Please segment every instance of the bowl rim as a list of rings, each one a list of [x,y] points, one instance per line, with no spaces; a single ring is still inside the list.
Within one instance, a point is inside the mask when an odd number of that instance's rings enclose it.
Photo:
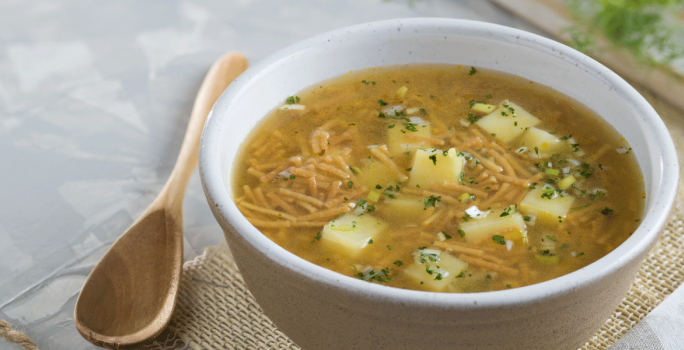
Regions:
[[[266,58],[247,70],[227,88],[214,106],[204,127],[200,145],[199,165],[202,184],[209,204],[220,225],[226,231],[228,225],[240,234],[240,238],[277,264],[300,276],[342,291],[357,293],[357,297],[368,297],[405,304],[418,304],[422,307],[445,308],[504,308],[536,303],[541,299],[563,296],[573,290],[596,283],[640,256],[654,244],[666,222],[675,200],[679,174],[677,157],[673,142],[663,122],[647,101],[622,78],[595,60],[567,46],[547,38],[521,30],[496,24],[468,20],[436,18],[410,18],[370,22],[342,28],[323,33],[290,46]],[[440,293],[402,289],[371,283],[339,274],[309,262],[285,250],[259,232],[240,214],[224,184],[224,171],[221,167],[221,151],[219,147],[221,139],[221,126],[228,117],[226,111],[240,95],[242,90],[248,88],[251,79],[256,78],[281,60],[314,46],[323,44],[333,37],[362,35],[374,31],[399,27],[406,29],[445,28],[454,29],[458,28],[496,34],[524,43],[545,47],[583,65],[599,75],[634,104],[652,129],[653,136],[659,141],[661,176],[652,180],[660,184],[660,191],[655,196],[652,205],[642,219],[642,223],[633,235],[607,255],[579,270],[544,282],[508,290],[467,294],[455,293]],[[645,228],[646,218],[652,224]]]

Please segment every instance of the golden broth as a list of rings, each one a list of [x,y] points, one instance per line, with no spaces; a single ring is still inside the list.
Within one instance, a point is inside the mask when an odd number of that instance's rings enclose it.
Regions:
[[[235,202],[250,222],[281,247],[311,262],[340,273],[393,287],[444,292],[478,292],[519,287],[552,279],[592,263],[618,246],[637,228],[643,209],[644,188],[638,168],[630,149],[613,128],[577,102],[549,88],[515,76],[489,70],[449,65],[409,65],[360,70],[313,86],[288,99],[261,123],[247,140],[236,163],[233,176]]]

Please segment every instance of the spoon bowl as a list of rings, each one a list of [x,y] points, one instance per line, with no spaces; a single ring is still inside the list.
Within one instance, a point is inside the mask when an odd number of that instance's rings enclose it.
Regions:
[[[74,312],[74,319],[77,330],[87,340],[100,347],[113,348],[139,343],[157,336],[167,325],[175,307],[182,269],[183,255],[182,206],[186,185],[197,163],[199,140],[204,123],[214,103],[229,84],[248,67],[246,57],[236,53],[229,53],[217,60],[209,70],[198,92],[178,158],[171,174],[160,194],[133,225],[114,243],[90,273],[79,295]]]

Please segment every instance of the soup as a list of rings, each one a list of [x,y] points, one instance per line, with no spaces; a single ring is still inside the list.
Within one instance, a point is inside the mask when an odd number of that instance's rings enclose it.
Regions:
[[[243,145],[232,178],[236,205],[249,221],[275,243],[306,260],[345,275],[392,287],[439,292],[480,292],[514,288],[545,281],[582,268],[612,251],[636,229],[643,211],[644,185],[631,149],[614,129],[579,103],[551,89],[522,78],[491,70],[451,65],[408,65],[359,70],[314,86],[290,97],[264,120]]]

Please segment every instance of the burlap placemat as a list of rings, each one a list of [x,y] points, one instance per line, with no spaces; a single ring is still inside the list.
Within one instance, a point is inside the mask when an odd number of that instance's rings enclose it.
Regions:
[[[209,247],[203,255],[185,264],[177,308],[168,330],[167,346],[181,339],[188,349],[299,349],[264,316],[260,308],[246,287],[230,253],[226,246]],[[672,214],[663,236],[643,264],[629,291],[615,312],[599,331],[581,349],[606,349],[636,324],[680,285],[684,280],[684,214],[681,207],[684,188],[681,183],[675,209]],[[647,90],[639,89],[642,94],[653,105],[667,125],[681,155],[684,148],[684,113],[656,98]]]

